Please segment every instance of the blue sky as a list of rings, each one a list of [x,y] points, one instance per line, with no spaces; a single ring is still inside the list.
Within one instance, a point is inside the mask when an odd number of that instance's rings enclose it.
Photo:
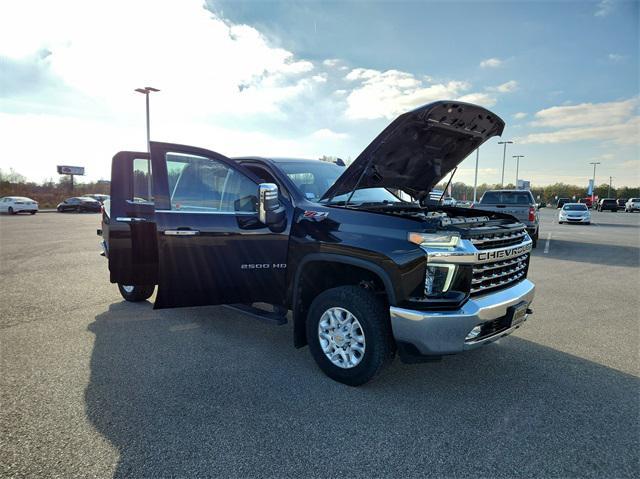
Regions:
[[[143,98],[132,93],[135,87],[150,85],[163,90],[152,98],[152,138],[207,147],[228,155],[251,154],[316,157],[324,154],[353,158],[399,113],[435,99],[460,99],[485,105],[508,122],[503,137],[517,142],[507,150],[506,180],[515,180],[514,154],[523,154],[519,176],[541,185],[561,181],[585,185],[592,172],[589,161],[599,161],[598,182],[606,182],[611,174],[614,185],[640,185],[639,56],[639,3],[610,1],[577,2],[255,2],[218,0],[85,2],[71,1],[3,4],[0,8],[0,121],[5,154],[0,157],[0,168],[12,168],[36,180],[54,176],[56,163],[86,165],[89,179],[108,177],[111,156],[119,149],[144,149]],[[503,155],[496,138],[481,148],[480,182],[499,182]],[[472,157],[463,163],[456,177],[469,183],[474,179]]]

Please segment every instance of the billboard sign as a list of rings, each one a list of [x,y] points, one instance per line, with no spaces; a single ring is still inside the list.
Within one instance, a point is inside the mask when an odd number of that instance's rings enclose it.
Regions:
[[[84,167],[74,166],[59,165],[58,164],[57,169],[58,174],[75,175],[84,175]]]
[[[518,179],[517,182],[517,189],[525,190],[529,190],[530,188],[530,181],[528,180],[522,180]]]
[[[593,188],[594,184],[593,183],[593,179],[590,179],[589,181],[587,195],[589,195],[589,196],[593,194]]]

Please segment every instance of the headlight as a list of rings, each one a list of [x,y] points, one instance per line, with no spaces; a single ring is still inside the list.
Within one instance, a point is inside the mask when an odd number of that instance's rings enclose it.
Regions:
[[[452,281],[455,272],[456,266],[451,264],[433,264],[427,266],[425,281],[425,295],[437,295],[448,291]]]
[[[434,234],[411,232],[408,236],[408,240],[413,243],[426,247],[441,248],[452,248],[457,246],[460,240],[460,235],[449,233],[438,233]]]

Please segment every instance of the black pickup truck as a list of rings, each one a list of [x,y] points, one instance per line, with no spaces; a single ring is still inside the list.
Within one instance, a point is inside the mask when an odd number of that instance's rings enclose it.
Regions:
[[[347,168],[316,160],[253,157],[229,158],[215,152],[188,146],[151,142],[150,153],[120,152],[113,157],[110,201],[105,204],[102,229],[104,254],[108,257],[111,283],[117,283],[123,297],[130,302],[149,299],[157,285],[154,309],[207,305],[230,305],[279,324],[292,318],[295,347],[308,346],[319,367],[333,379],[351,385],[361,385],[376,375],[398,353],[404,362],[428,361],[483,345],[510,333],[527,319],[535,287],[527,278],[532,241],[523,224],[508,214],[439,205],[428,196],[433,187],[486,140],[503,132],[504,122],[490,111],[475,105],[445,101],[429,104],[397,117]]]

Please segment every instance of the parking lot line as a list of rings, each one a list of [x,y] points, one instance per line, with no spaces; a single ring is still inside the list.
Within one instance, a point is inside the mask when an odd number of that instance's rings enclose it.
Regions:
[[[544,254],[545,254],[549,253],[550,241],[552,234],[550,231],[547,235],[547,237],[544,250]]]

